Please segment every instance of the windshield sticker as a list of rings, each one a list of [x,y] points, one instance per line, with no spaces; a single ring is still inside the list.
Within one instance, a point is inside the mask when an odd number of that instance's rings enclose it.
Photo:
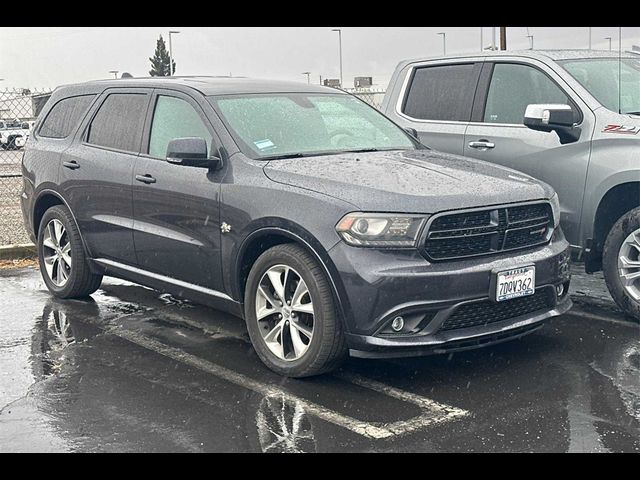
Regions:
[[[254,142],[255,146],[262,151],[269,149],[272,149],[276,147],[274,143],[270,140],[269,139],[265,139],[263,140],[259,140]]]
[[[602,133],[610,133],[629,134],[634,135],[640,132],[640,126],[629,126],[621,125],[612,124],[605,126]]]

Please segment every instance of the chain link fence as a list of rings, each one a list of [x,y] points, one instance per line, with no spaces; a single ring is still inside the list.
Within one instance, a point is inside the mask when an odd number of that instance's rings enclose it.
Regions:
[[[34,89],[20,88],[0,90],[0,246],[31,243],[23,225],[23,220],[19,200],[22,185],[21,170],[21,162],[24,151],[28,146],[28,140],[37,116],[50,96],[50,91],[42,89]]]
[[[358,97],[370,105],[377,109],[381,109],[382,102],[386,91],[384,89],[374,88],[344,88],[345,91]]]

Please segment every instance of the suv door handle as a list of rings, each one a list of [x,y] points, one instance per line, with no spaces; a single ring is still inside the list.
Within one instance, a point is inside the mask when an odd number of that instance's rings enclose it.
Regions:
[[[80,168],[80,165],[75,161],[64,161],[63,164],[64,167],[67,168],[74,170]]]
[[[478,140],[480,141],[475,141],[469,142],[468,146],[471,148],[480,149],[491,149],[495,147],[495,144],[486,140]]]
[[[144,175],[136,175],[136,180],[146,184],[151,184],[156,182],[155,178],[148,174]]]

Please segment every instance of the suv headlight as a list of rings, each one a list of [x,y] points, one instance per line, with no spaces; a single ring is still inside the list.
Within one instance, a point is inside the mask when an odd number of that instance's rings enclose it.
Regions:
[[[554,228],[558,227],[560,223],[560,217],[561,213],[559,199],[557,193],[554,193],[550,200],[549,200],[551,204],[554,221]]]
[[[336,226],[336,230],[345,242],[352,246],[369,247],[385,247],[406,248],[415,247],[420,231],[428,216],[422,215],[391,214],[377,213],[365,213],[357,212],[345,215]]]

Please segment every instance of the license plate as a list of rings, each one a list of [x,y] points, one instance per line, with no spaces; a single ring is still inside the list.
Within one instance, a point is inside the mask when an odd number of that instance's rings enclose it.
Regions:
[[[496,282],[495,299],[499,302],[534,294],[535,292],[535,266],[527,266],[499,272],[496,275]]]

